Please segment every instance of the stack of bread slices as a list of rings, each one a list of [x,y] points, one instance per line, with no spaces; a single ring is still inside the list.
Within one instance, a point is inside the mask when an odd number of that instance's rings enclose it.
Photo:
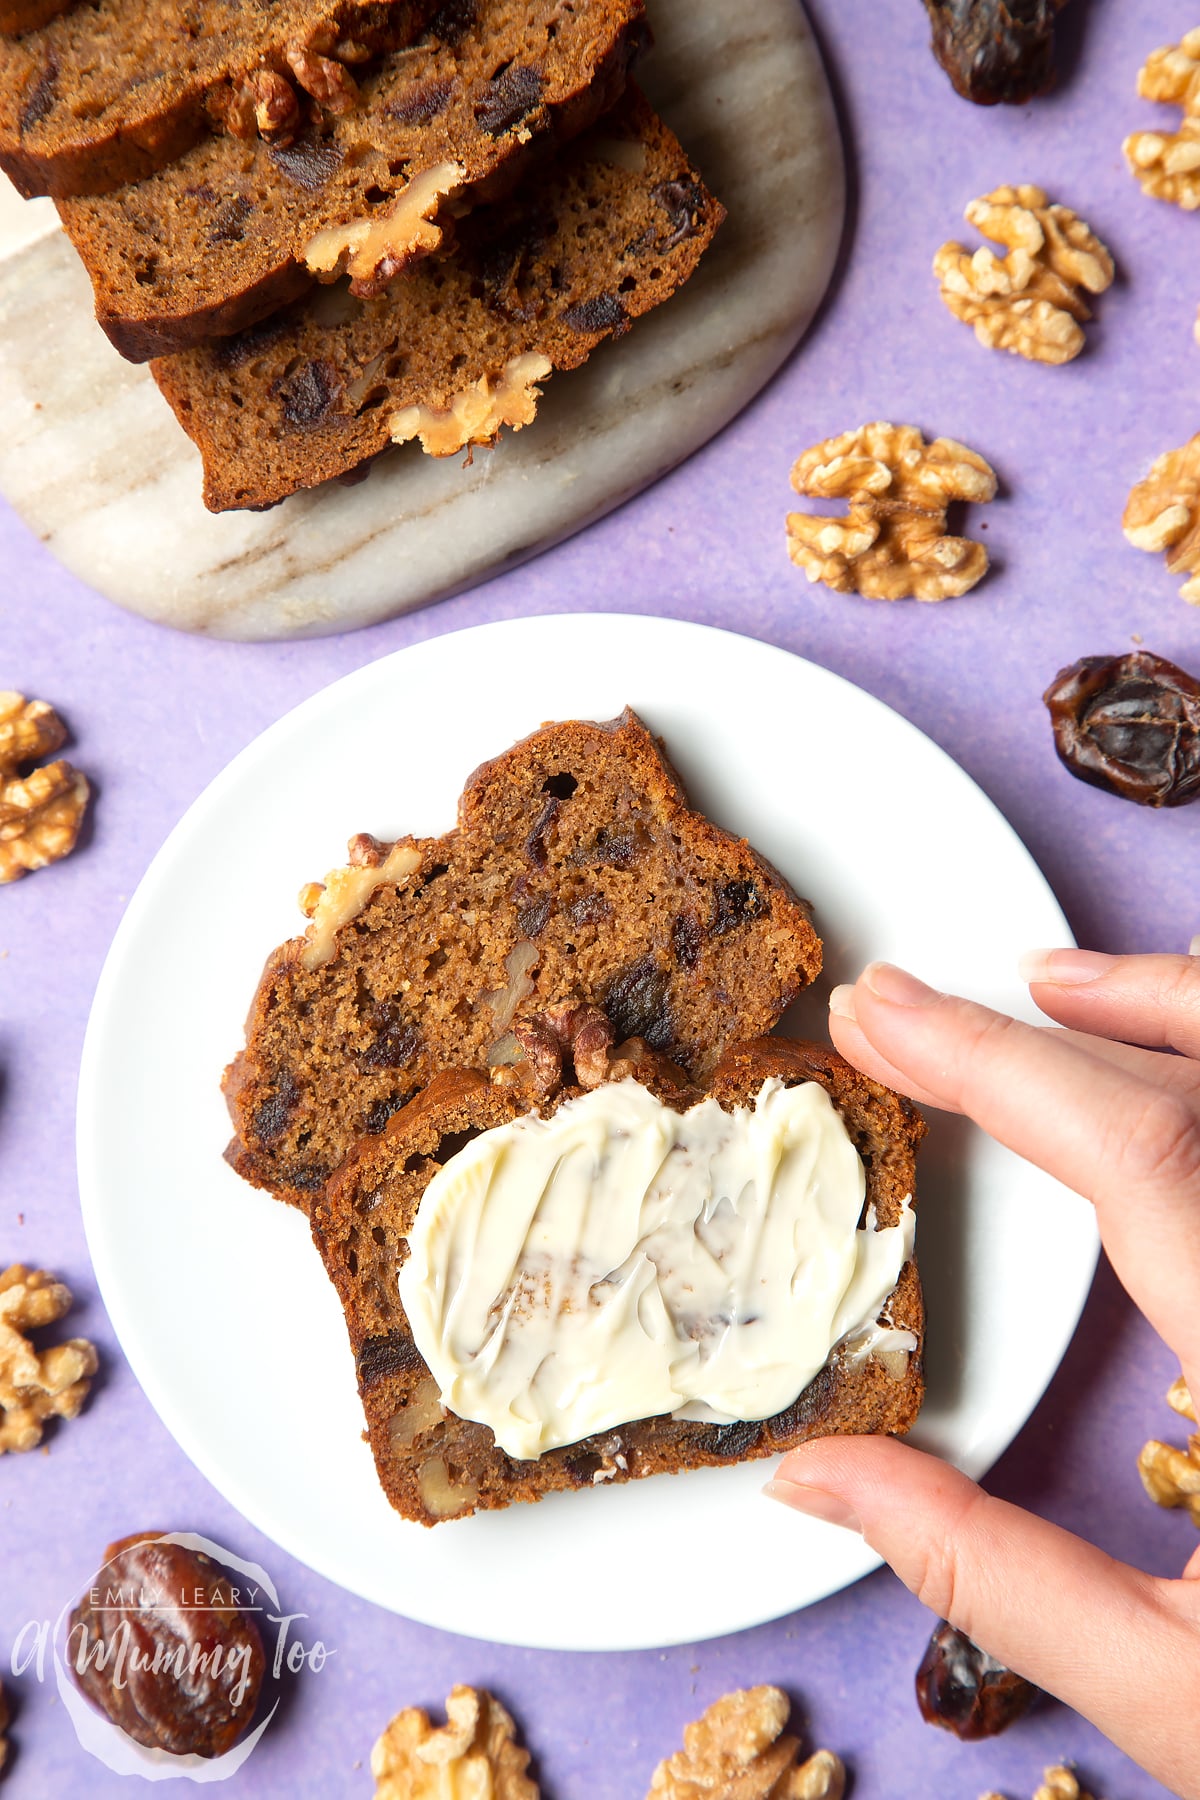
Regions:
[[[268,508],[298,490],[353,476],[390,445],[416,439],[430,455],[452,455],[531,422],[546,377],[581,364],[604,337],[616,337],[688,279],[724,215],[681,147],[629,78],[648,36],[642,0],[151,0],[147,0],[0,0],[0,166],[25,196],[50,194],[93,283],[98,321],[127,359],[150,362],[155,380],[204,459],[204,500],[212,510]]]

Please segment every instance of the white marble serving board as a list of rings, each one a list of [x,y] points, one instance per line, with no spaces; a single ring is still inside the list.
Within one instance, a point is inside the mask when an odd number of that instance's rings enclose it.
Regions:
[[[200,461],[145,370],[122,362],[92,319],[89,286],[47,202],[21,203],[0,183],[0,490],[66,565],[121,606],[180,629],[235,639],[310,637],[374,623],[460,589],[575,532],[651,483],[716,433],[768,380],[804,333],[827,287],[845,216],[843,166],[836,120],[818,50],[799,0],[758,0],[750,7],[719,0],[649,0],[656,41],[639,77],[730,214],[692,283],[616,345],[602,345],[584,369],[549,380],[536,422],[462,468],[462,458],[431,460],[412,445],[388,453],[354,489],[332,486],[295,496],[266,514],[209,515],[202,506]]]

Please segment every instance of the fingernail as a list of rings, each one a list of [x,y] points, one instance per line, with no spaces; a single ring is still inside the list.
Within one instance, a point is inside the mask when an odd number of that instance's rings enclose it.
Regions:
[[[838,985],[831,991],[828,1004],[830,1013],[855,1022],[856,1016],[853,985]]]
[[[1021,979],[1030,984],[1039,982],[1065,986],[1080,985],[1100,978],[1109,972],[1119,959],[1110,955],[1072,948],[1031,950],[1019,958],[1018,968]]]
[[[862,1534],[862,1523],[851,1507],[838,1496],[822,1489],[791,1482],[777,1477],[766,1484],[762,1490],[764,1494],[800,1512],[846,1529]]]
[[[860,978],[876,997],[893,1004],[910,1007],[921,1007],[933,1005],[940,997],[937,991],[923,983],[909,973],[886,962],[872,962],[864,971]]]
[[[1200,957],[1200,935],[1196,935],[1191,939],[1189,944],[1188,955],[1192,957]]]

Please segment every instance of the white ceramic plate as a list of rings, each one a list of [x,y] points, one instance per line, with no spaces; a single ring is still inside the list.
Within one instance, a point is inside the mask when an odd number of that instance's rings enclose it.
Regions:
[[[256,1526],[314,1569],[379,1604],[437,1627],[511,1643],[568,1649],[631,1648],[701,1639],[758,1623],[813,1602],[869,1571],[877,1561],[856,1537],[795,1517],[760,1497],[766,1462],[562,1496],[426,1531],[395,1516],[376,1485],[340,1311],[300,1215],[241,1183],[220,1158],[229,1125],[218,1089],[267,951],[299,928],[295,892],[341,860],[351,832],[434,834],[451,824],[461,783],[478,763],[549,718],[609,717],[629,702],[663,735],[697,805],[747,837],[815,903],[828,958],[819,991],[800,1004],[797,1027],[824,1036],[821,996],[875,955],[902,961],[935,981],[1017,1012],[1030,1007],[1013,967],[1022,948],[1071,940],[1046,881],[995,807],[944,753],[882,704],[822,669],[760,643],[698,626],[640,617],[590,615],[517,620],[436,638],[369,665],[300,706],[239,755],[196,802],[157,856],[123,918],[97,991],[81,1068],[78,1139],[81,1200],[97,1278],[124,1351],[156,1410],[196,1465]],[[916,1440],[980,1475],[1019,1431],[1061,1358],[1087,1294],[1098,1248],[1090,1207],[958,1119],[938,1118],[923,1156],[918,1243],[929,1308],[929,1395]]]

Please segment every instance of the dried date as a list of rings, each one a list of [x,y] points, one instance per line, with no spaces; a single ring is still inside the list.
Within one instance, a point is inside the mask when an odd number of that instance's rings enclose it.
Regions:
[[[114,1723],[140,1745],[173,1753],[217,1757],[229,1750],[254,1716],[265,1667],[263,1644],[254,1618],[240,1607],[238,1590],[224,1570],[208,1556],[153,1532],[126,1538],[110,1546],[94,1583],[71,1614],[67,1650],[75,1685]]]
[[[1059,673],[1043,697],[1051,716],[1057,754],[1075,777],[1141,805],[1174,808],[1200,799],[1200,681],[1170,662],[1144,651],[1121,656],[1084,658]]]
[[[642,1037],[652,1050],[667,1051],[674,1043],[674,1021],[670,1009],[669,974],[657,964],[653,956],[645,956],[629,966],[613,979],[604,995],[604,1006],[618,1040]]]
[[[932,50],[959,94],[979,105],[1022,104],[1052,88],[1055,78],[1054,55],[1054,21],[1067,0],[925,0],[932,27]]]
[[[1024,1714],[1042,1691],[977,1647],[963,1634],[943,1619],[932,1634],[915,1678],[918,1705],[925,1721],[947,1730],[966,1742],[1000,1734]]]

